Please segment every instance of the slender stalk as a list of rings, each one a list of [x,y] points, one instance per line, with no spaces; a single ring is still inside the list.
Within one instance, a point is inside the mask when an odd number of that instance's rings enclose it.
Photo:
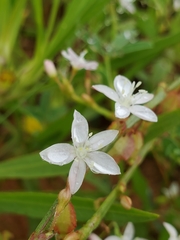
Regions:
[[[104,59],[106,72],[108,85],[109,87],[113,88],[112,79],[113,79],[111,74],[112,72],[110,58],[107,54],[106,56],[105,54]]]
[[[38,240],[40,235],[45,232],[49,232],[48,231],[52,222],[54,218],[54,215],[55,211],[58,201],[57,199],[56,199],[53,204],[50,208],[49,210],[39,224],[35,230],[31,235],[28,240],[36,240],[36,239]]]
[[[83,95],[84,97],[77,95],[73,87],[70,82],[66,79],[62,78],[62,82],[56,77],[55,77],[52,79],[56,82],[60,89],[62,93],[64,93],[65,97],[67,95],[73,100],[78,103],[89,107],[93,109],[100,114],[101,114],[107,118],[111,120],[115,120],[114,114],[106,109],[100,106],[90,97],[86,95]]]
[[[106,199],[98,209],[94,215],[92,217],[79,231],[80,235],[80,239],[78,240],[83,240],[87,239],[91,232],[96,229],[116,199],[120,191],[120,187],[122,184],[125,185],[127,184],[136,169],[141,163],[143,160],[145,156],[153,145],[154,142],[150,142],[146,144],[145,145],[141,151],[139,157],[139,161],[136,161],[129,169],[120,180],[116,186],[108,196]]]

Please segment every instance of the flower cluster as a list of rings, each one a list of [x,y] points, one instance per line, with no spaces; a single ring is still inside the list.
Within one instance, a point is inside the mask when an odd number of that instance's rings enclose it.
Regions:
[[[69,174],[68,180],[71,194],[75,194],[79,189],[82,184],[87,168],[89,168],[93,173],[109,174],[116,175],[121,173],[119,167],[113,158],[109,155],[99,150],[106,146],[114,140],[118,134],[118,130],[107,130],[94,135],[89,134],[89,128],[87,120],[76,110],[74,112],[74,118],[72,124],[71,133],[73,145],[62,143],[55,144],[40,152],[40,155],[42,159],[52,164],[60,165],[61,166],[69,163],[73,161]],[[131,113],[140,118],[147,121],[156,122],[157,118],[156,114],[148,108],[139,104],[148,103],[154,96],[146,91],[144,90],[140,90],[136,93],[133,92],[141,85],[141,81],[137,83],[133,82],[131,83],[126,77],[119,75],[114,78],[114,86],[115,90],[105,85],[94,85],[93,88],[102,93],[115,102],[115,117],[122,119],[127,118]],[[94,70],[98,67],[98,63],[94,61],[86,61],[84,57],[87,51],[83,51],[79,57],[70,47],[66,51],[62,50],[62,55],[69,60],[73,68],[77,70],[81,69]],[[48,75],[53,78],[57,78],[57,71],[53,62],[49,60],[45,60],[44,63],[45,70]]]

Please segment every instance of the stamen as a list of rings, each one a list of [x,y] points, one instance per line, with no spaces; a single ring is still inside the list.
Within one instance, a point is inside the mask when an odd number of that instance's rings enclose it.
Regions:
[[[140,80],[136,85],[135,89],[136,88],[138,88],[142,83]]]
[[[140,88],[139,93],[147,93],[147,91],[142,89],[141,89]]]
[[[90,138],[93,134],[93,133],[94,132],[89,133],[88,137],[89,136]]]

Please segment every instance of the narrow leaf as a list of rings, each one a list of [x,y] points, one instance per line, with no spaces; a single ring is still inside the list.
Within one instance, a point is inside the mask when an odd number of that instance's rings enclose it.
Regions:
[[[158,137],[164,133],[171,130],[179,124],[180,115],[180,111],[179,109],[168,113],[163,114],[158,116],[158,121],[157,123],[153,123],[149,128],[147,133],[145,137],[145,143],[146,143],[152,140],[157,137]]]
[[[0,192],[0,212],[14,213],[21,214],[31,217],[36,218],[42,218],[46,213],[58,195],[54,194],[26,192],[18,192],[14,193],[4,192]],[[158,215],[153,213],[147,212],[133,208],[129,210],[124,209],[120,204],[113,204],[106,216],[104,220],[111,221],[116,221],[121,223],[125,223],[129,221],[136,222],[152,221],[159,217]],[[81,222],[87,221],[95,212],[94,203],[94,199],[89,199],[77,197],[74,196],[72,199],[72,203],[74,207],[77,216],[77,220]]]

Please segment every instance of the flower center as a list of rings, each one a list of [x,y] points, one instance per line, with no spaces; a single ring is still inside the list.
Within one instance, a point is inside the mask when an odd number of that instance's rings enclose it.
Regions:
[[[138,88],[141,84],[141,82],[138,82],[136,85],[135,82],[132,82],[131,87],[131,89],[130,87],[128,94],[123,88],[122,93],[122,94],[119,99],[119,103],[123,106],[128,108],[129,107],[133,104],[132,101],[133,92],[134,92],[136,88]],[[125,83],[126,85],[126,82]]]
[[[83,146],[80,146],[76,148],[76,155],[78,159],[84,159],[86,156],[88,152],[88,148]]]

